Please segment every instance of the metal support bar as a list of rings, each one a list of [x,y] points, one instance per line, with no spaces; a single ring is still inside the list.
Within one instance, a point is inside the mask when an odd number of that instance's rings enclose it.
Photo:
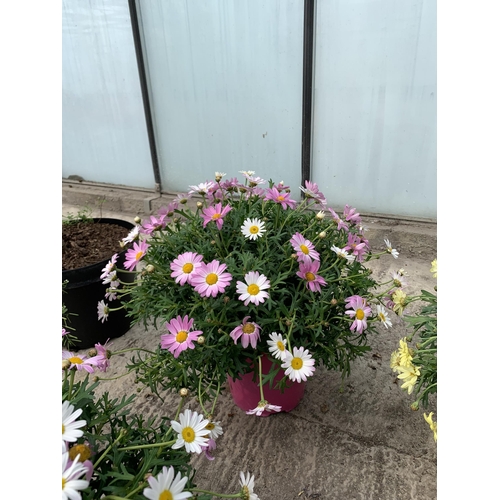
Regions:
[[[151,157],[155,182],[155,191],[161,192],[161,180],[155,136],[148,89],[146,75],[146,71],[143,54],[136,4],[135,0],[128,0],[133,36],[138,69],[145,116]]]
[[[311,180],[311,160],[312,100],[313,60],[314,38],[314,0],[304,0],[304,20],[303,43],[303,88],[302,111],[302,166],[301,185],[304,186],[306,180]]]

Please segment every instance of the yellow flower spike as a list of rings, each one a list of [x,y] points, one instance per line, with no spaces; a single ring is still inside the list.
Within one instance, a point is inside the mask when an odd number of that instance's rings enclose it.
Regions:
[[[420,367],[416,367],[412,364],[409,366],[400,366],[396,369],[401,373],[396,377],[404,381],[402,385],[401,384],[401,389],[407,389],[409,396],[413,392],[415,385],[420,374]]]
[[[434,434],[434,439],[436,443],[437,441],[437,422],[433,422],[432,418],[433,414],[433,412],[430,412],[428,416],[425,412],[423,415],[425,420],[429,425]]]
[[[430,272],[433,273],[433,277],[437,279],[437,259],[434,259],[431,263],[431,267]]]

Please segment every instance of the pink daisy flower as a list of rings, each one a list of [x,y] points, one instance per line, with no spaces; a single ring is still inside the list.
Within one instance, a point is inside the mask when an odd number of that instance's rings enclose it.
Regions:
[[[311,263],[313,259],[319,261],[320,259],[319,253],[316,251],[314,245],[308,240],[304,238],[301,234],[297,232],[291,239],[290,242],[297,253],[298,257],[298,261],[309,263]]]
[[[99,342],[94,346],[97,352],[97,356],[96,354],[95,358],[90,358],[96,362],[97,368],[105,373],[110,364],[109,359],[111,356],[111,352],[108,350],[111,345],[112,344],[108,344],[109,338],[102,346]]]
[[[344,211],[343,213],[345,217],[345,220],[351,223],[352,224],[356,224],[361,223],[361,218],[359,213],[356,213],[356,209],[349,206],[350,205],[345,205]]]
[[[215,260],[208,264],[202,262],[191,279],[191,284],[198,293],[203,297],[215,296],[219,293],[224,291],[225,287],[229,285],[232,278],[231,273],[224,272],[227,267],[226,264],[221,264],[216,260]]]
[[[305,182],[305,188],[300,186],[301,191],[305,194],[306,198],[310,198],[315,200],[324,208],[326,209],[327,201],[323,193],[319,191],[318,184],[314,183],[307,180]]]
[[[182,287],[186,282],[190,284],[193,276],[202,263],[203,256],[193,252],[186,252],[179,255],[170,265],[170,267],[173,271],[171,277],[175,278],[176,283],[179,283]]]
[[[233,338],[235,344],[237,344],[237,340],[241,337],[241,343],[244,348],[247,348],[250,343],[254,349],[257,347],[257,343],[260,339],[260,326],[253,322],[246,322],[250,316],[246,316],[243,320],[242,324],[232,330],[230,334],[231,338]]]
[[[237,293],[240,294],[239,300],[244,301],[245,306],[251,302],[256,305],[265,301],[269,296],[269,294],[263,290],[270,288],[270,282],[265,275],[255,271],[251,271],[244,276],[245,282],[237,281]]]
[[[366,299],[358,296],[354,297],[350,297],[348,308],[352,308],[352,310],[347,310],[345,314],[355,319],[354,320],[350,328],[351,332],[352,331],[356,330],[357,333],[362,333],[367,327],[367,319],[371,314],[371,308],[367,304]]]
[[[96,364],[96,360],[93,358],[87,358],[87,356],[83,354],[76,354],[72,352],[62,350],[62,360],[68,360],[71,364],[69,368],[71,369],[75,368],[79,371],[85,370],[89,373],[94,373],[94,368]]]
[[[361,240],[359,236],[349,233],[348,238],[347,245],[342,250],[350,250],[352,255],[356,257],[359,262],[362,262],[364,258],[364,255],[368,249],[366,248],[366,244]]]
[[[170,333],[161,335],[161,346],[163,349],[167,349],[177,358],[181,352],[187,349],[194,349],[195,345],[193,343],[203,332],[198,330],[194,331],[190,331],[194,323],[194,319],[189,319],[188,315],[185,315],[183,319],[179,314],[177,318],[173,318],[170,322],[167,321],[165,325]]]
[[[131,271],[132,271],[145,254],[147,250],[150,245],[144,241],[139,242],[141,243],[133,242],[133,248],[128,250],[125,255],[125,259],[124,266]]]
[[[165,228],[167,220],[165,220],[167,216],[165,212],[158,219],[154,216],[150,216],[149,220],[142,224],[141,233],[146,234],[151,234],[155,231]]]
[[[204,218],[203,227],[205,227],[211,221],[215,221],[219,230],[221,230],[223,223],[223,218],[232,208],[229,204],[222,208],[222,203],[218,203],[214,206],[211,206],[205,209],[203,209],[203,213],[200,215]]]
[[[328,208],[332,216],[334,222],[337,223],[337,230],[341,230],[342,229],[346,231],[350,230],[349,229],[349,226],[341,219],[335,211],[330,208]]]
[[[102,270],[102,275],[101,273],[100,279],[105,279],[110,273],[116,269],[116,264],[118,257],[118,253],[115,253],[110,260]]]
[[[309,263],[303,262],[299,263],[299,270],[296,274],[307,281],[307,286],[311,291],[316,292],[321,292],[321,286],[325,286],[326,282],[322,276],[316,275],[320,265],[319,261],[313,261]]]
[[[296,201],[290,199],[290,193],[282,192],[278,191],[278,189],[274,186],[266,190],[265,200],[270,200],[280,204],[285,210],[289,207],[294,209],[296,205]]]

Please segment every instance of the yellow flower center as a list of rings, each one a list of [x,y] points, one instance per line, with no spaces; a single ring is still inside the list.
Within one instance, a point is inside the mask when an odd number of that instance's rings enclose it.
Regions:
[[[192,442],[195,440],[195,433],[193,428],[189,427],[185,427],[182,431],[182,436],[185,442],[191,443]]]
[[[284,199],[284,196],[280,195],[277,197],[277,200],[281,202],[284,201],[285,197]]]
[[[140,259],[143,255],[143,253],[144,252],[140,251],[135,255],[135,259],[136,261],[140,260]]]
[[[221,216],[221,214],[220,213],[216,213],[212,215],[212,220],[216,220],[220,218]]]
[[[259,231],[259,227],[254,225],[249,228],[249,232],[252,234],[257,234]]]
[[[364,311],[361,309],[357,309],[356,311],[356,315],[355,315],[357,320],[363,320],[365,316]]]
[[[278,340],[276,344],[277,348],[281,351],[284,351],[285,350],[285,346],[284,346],[283,342],[279,341]]]
[[[386,319],[385,315],[381,312],[380,311],[379,316],[380,320],[383,322],[387,321],[386,320]]]
[[[295,370],[299,370],[302,368],[303,364],[303,360],[299,357],[294,357],[291,362],[291,367]]]
[[[305,276],[308,281],[313,281],[315,280],[315,276],[314,274],[310,272],[306,272]]]
[[[62,434],[66,433],[65,432],[65,427],[63,423],[62,425]]]
[[[158,498],[158,500],[173,500],[173,498],[174,498],[172,494],[169,490],[165,490],[163,491],[162,491]]]
[[[91,455],[91,451],[89,447],[87,445],[83,444],[78,444],[73,446],[72,446],[69,451],[69,457],[71,460],[75,460],[77,455],[79,454],[80,455],[79,460],[79,462],[83,462],[86,460],[90,459]]]
[[[66,482],[66,481],[63,477],[62,479],[62,490],[64,490]]]
[[[187,263],[183,265],[182,270],[183,272],[187,274],[191,273],[194,267],[192,263]]]
[[[205,429],[209,430],[213,430],[215,428],[215,424],[211,423],[210,423],[206,425]]]
[[[251,323],[246,323],[243,327],[242,329],[245,334],[250,334],[254,333],[255,330],[255,326]]]
[[[304,253],[306,255],[310,254],[309,253],[309,248],[305,245],[300,245],[300,248],[303,254]]]
[[[211,273],[206,276],[206,283],[209,285],[213,285],[217,283],[218,281],[218,275],[214,273]]]
[[[74,364],[82,364],[83,362],[83,361],[80,357],[74,356],[69,358],[68,357],[68,362],[69,361]]]
[[[257,295],[260,291],[260,290],[259,286],[255,284],[252,284],[248,286],[247,291],[250,295]]]
[[[188,333],[186,331],[182,330],[178,332],[176,336],[176,341],[180,343],[185,342],[188,337]]]

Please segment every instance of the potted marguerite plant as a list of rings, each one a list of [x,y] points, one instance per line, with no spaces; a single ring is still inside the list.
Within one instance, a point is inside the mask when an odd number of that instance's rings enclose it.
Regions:
[[[238,405],[249,413],[261,415],[293,409],[302,397],[305,383],[319,364],[348,376],[352,361],[370,349],[368,341],[377,323],[389,324],[388,315],[380,296],[371,292],[378,286],[365,262],[383,255],[399,256],[387,239],[385,248],[375,253],[365,235],[361,219],[356,209],[347,205],[340,214],[329,207],[317,184],[307,181],[301,189],[305,198],[301,201],[293,199],[289,185],[265,180],[246,170],[241,181],[236,178],[224,180],[225,174],[217,172],[214,180],[194,185],[157,214],[137,224],[132,243],[120,272],[138,272],[133,283],[120,282],[106,290],[110,297],[122,298],[123,307],[135,322],[141,322],[158,336],[158,346],[154,356],[133,358],[130,366],[137,371],[137,377],[155,390],[160,387],[175,391],[185,388],[198,395],[203,409],[203,400],[215,400],[227,381]],[[296,393],[294,402],[279,399],[290,387]],[[109,273],[117,272],[117,266],[110,260]],[[105,301],[105,308],[112,308],[111,301]]]

